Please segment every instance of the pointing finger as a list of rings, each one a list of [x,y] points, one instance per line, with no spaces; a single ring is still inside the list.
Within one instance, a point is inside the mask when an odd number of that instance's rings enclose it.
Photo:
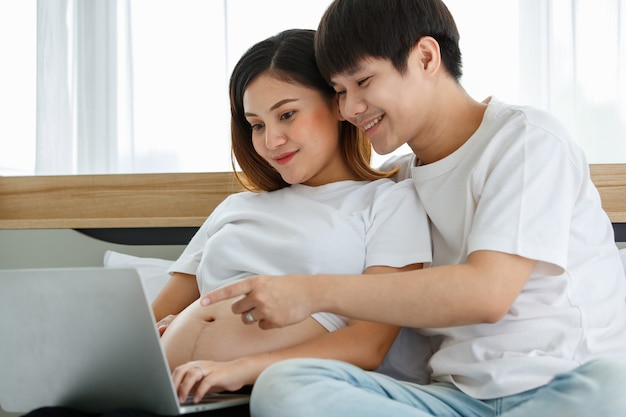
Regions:
[[[248,294],[250,291],[250,287],[247,279],[211,291],[205,295],[200,299],[200,305],[205,306],[229,299],[242,296]]]

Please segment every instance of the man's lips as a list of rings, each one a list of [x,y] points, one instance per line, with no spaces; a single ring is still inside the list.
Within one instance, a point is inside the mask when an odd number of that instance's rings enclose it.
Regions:
[[[371,129],[379,123],[383,118],[383,116],[378,116],[366,124],[362,125],[362,129],[367,132],[367,131]]]
[[[284,165],[291,161],[297,152],[298,151],[293,151],[291,152],[287,152],[279,155],[273,158],[278,165]]]

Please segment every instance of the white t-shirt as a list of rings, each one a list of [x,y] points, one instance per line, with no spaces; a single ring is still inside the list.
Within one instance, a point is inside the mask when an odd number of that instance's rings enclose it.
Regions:
[[[444,336],[441,345],[430,361],[433,379],[453,382],[463,391],[474,397],[485,399],[501,397],[525,391],[546,384],[557,374],[569,371],[583,363],[599,357],[626,355],[626,281],[610,220],[601,207],[599,193],[590,179],[588,164],[583,153],[553,116],[537,109],[507,105],[492,98],[479,128],[461,148],[442,160],[418,167],[413,154],[387,162],[385,166],[402,165],[401,176],[411,175],[432,223],[433,266],[464,263],[470,253],[481,249],[513,254],[538,261],[525,286],[504,318],[497,323],[435,329],[431,329],[426,333]]]
[[[367,267],[379,265],[401,267],[416,263],[430,263],[432,256],[427,217],[411,181],[396,183],[388,179],[372,181],[345,181],[314,187],[297,184],[274,192],[244,192],[232,195],[217,207],[192,239],[183,253],[169,270],[196,275],[201,294],[252,275],[263,274],[277,275],[330,273],[343,274],[361,274]],[[330,331],[346,326],[346,318],[332,314],[318,313],[313,317]]]

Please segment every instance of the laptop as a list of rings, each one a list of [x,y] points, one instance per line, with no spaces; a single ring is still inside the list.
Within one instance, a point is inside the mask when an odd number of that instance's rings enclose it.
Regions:
[[[43,406],[65,406],[86,412],[101,413],[121,408],[140,409],[163,415],[175,415],[241,405],[249,403],[249,395],[245,393],[226,393],[207,395],[201,404],[180,404],[177,398],[154,318],[139,275],[135,269],[99,268],[38,269],[0,270],[0,407],[8,412],[24,413]]]

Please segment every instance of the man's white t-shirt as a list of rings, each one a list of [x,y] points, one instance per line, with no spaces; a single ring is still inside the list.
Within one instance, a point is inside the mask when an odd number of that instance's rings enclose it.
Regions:
[[[533,108],[507,105],[492,98],[479,128],[463,146],[442,160],[419,167],[414,154],[386,162],[385,167],[401,164],[401,176],[411,176],[432,223],[433,266],[464,263],[471,252],[482,250],[499,251],[539,261],[522,291],[504,318],[497,323],[426,330],[427,334],[443,336],[441,345],[430,360],[433,379],[452,382],[469,395],[484,399],[501,397],[525,391],[546,384],[557,374],[569,371],[594,358],[626,355],[626,280],[610,221],[602,209],[599,193],[590,179],[588,164],[583,153],[554,118],[545,112]]]

